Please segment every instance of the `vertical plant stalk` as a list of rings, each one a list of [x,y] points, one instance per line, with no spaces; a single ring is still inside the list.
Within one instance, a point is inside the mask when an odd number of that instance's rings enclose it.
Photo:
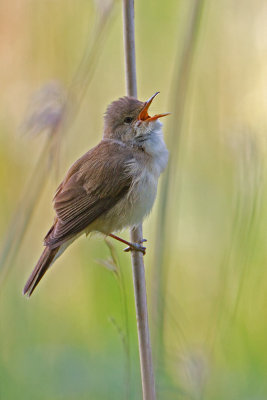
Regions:
[[[96,67],[102,43],[107,34],[114,7],[114,2],[111,2],[109,7],[100,15],[94,31],[90,36],[81,61],[74,75],[66,96],[66,100],[62,107],[62,114],[59,122],[43,127],[42,120],[51,121],[51,116],[44,114],[46,107],[46,103],[40,103],[40,107],[35,110],[41,115],[28,114],[29,121],[25,120],[23,127],[23,132],[31,135],[36,136],[46,130],[47,138],[35,168],[32,173],[26,188],[22,194],[7,231],[6,235],[3,239],[0,248],[0,287],[4,282],[19,253],[25,234],[27,233],[30,222],[51,170],[51,164],[54,168],[56,176],[58,174],[59,166],[59,152],[61,149],[61,141],[73,123],[78,113],[79,109]],[[49,84],[44,86],[43,91],[48,90]],[[49,97],[48,105],[52,101]]]
[[[147,301],[145,275],[143,256],[142,252],[132,251],[132,265],[136,312],[139,347],[139,351],[143,396],[143,400],[155,400],[155,386],[150,339],[148,320]],[[134,14],[134,0],[123,0],[123,14],[124,36],[125,61],[126,79],[127,95],[130,96],[137,97],[136,69],[135,54]],[[131,230],[131,242],[141,242],[143,237],[142,232],[142,226],[141,224],[136,228]]]
[[[171,231],[170,227],[171,221],[168,214],[170,207],[170,178],[174,173],[174,159],[175,161],[175,169],[179,170],[181,137],[185,111],[191,75],[198,39],[198,33],[201,27],[202,18],[205,2],[205,0],[194,0],[192,6],[183,44],[183,48],[178,53],[178,57],[175,63],[174,74],[171,85],[173,89],[171,97],[171,103],[175,111],[169,131],[169,139],[166,146],[171,150],[171,156],[166,170],[164,174],[159,201],[158,218],[157,225],[161,229],[157,229],[155,241],[155,255],[153,265],[152,315],[155,322],[154,346],[155,352],[154,357],[156,364],[156,369],[160,366],[164,368],[164,334],[166,307],[165,299],[167,298],[166,293],[169,275],[169,263],[166,243],[168,240],[168,229]]]

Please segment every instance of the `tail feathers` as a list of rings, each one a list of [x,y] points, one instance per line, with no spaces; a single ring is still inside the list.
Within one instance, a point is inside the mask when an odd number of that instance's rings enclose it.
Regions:
[[[39,259],[37,264],[29,278],[24,288],[23,292],[24,296],[25,294],[30,297],[34,290],[45,273],[53,261],[59,249],[59,247],[58,247],[54,249],[50,249],[49,247],[45,247],[45,248]]]

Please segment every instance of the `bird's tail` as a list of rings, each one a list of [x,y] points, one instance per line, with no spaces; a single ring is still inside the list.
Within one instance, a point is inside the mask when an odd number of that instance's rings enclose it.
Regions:
[[[23,292],[24,296],[25,294],[30,297],[34,290],[45,273],[53,261],[57,253],[58,253],[59,247],[58,247],[54,249],[49,249],[49,247],[45,247],[45,248],[39,259],[24,288]]]

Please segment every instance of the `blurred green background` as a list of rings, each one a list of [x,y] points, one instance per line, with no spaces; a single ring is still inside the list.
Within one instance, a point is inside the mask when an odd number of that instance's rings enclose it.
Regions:
[[[144,101],[157,90],[161,92],[153,104],[153,112],[171,112],[172,116],[163,121],[165,138],[171,154],[169,167],[162,178],[156,205],[144,225],[144,236],[148,241],[145,259],[150,319],[158,399],[262,400],[267,398],[267,337],[266,208],[267,6],[266,0],[136,1],[136,39],[138,95]],[[107,399],[141,399],[141,389],[130,257],[119,243],[113,243],[117,266],[112,262],[109,248],[101,237],[79,238],[48,273],[30,300],[22,296],[22,289],[42,250],[42,240],[53,219],[52,197],[67,168],[81,155],[101,139],[103,113],[108,103],[125,94],[121,3],[96,0],[11,0],[0,3],[0,185],[1,189],[0,218],[1,255],[0,288],[0,399],[102,400]],[[42,119],[39,113],[51,92],[57,97]],[[51,112],[56,109],[62,118],[60,129],[55,133]],[[63,119],[58,104],[58,92],[61,102],[68,101]],[[43,120],[47,131],[37,135]]]

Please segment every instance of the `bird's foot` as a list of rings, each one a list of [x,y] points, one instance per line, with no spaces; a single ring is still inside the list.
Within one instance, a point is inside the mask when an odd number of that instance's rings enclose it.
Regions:
[[[133,251],[139,251],[143,253],[144,256],[146,253],[146,247],[142,246],[141,243],[143,243],[147,241],[146,239],[142,239],[139,243],[129,243],[129,246],[123,250],[126,252]]]
[[[141,245],[142,243],[148,241],[145,239],[141,239],[139,243],[132,243],[125,240],[113,234],[112,234],[107,235],[127,245],[129,246],[123,250],[126,252],[133,251],[139,251],[143,253],[144,256],[146,253],[146,248]]]

